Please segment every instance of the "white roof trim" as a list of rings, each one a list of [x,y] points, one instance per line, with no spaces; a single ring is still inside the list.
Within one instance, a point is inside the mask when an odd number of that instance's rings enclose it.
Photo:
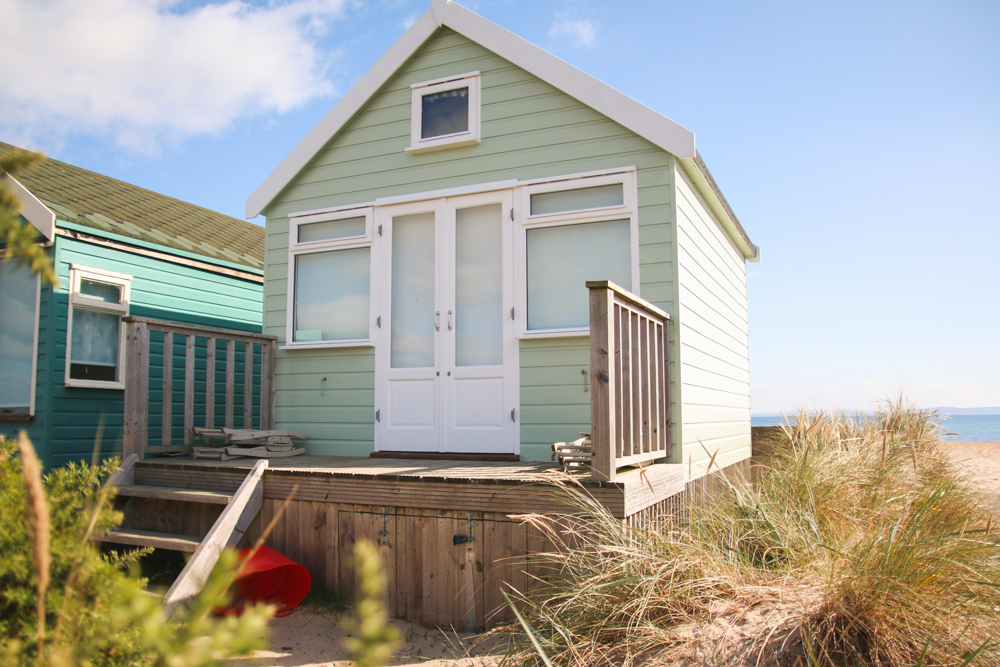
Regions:
[[[441,26],[446,26],[487,48],[622,125],[679,158],[695,156],[695,138],[694,133],[553,55],[450,0],[433,0],[431,7],[345,95],[247,199],[246,214],[248,219],[258,216],[281,191],[426,40]]]
[[[56,215],[39,200],[25,187],[9,174],[4,174],[3,179],[6,185],[20,201],[19,213],[34,226],[47,242],[51,242],[54,235]]]

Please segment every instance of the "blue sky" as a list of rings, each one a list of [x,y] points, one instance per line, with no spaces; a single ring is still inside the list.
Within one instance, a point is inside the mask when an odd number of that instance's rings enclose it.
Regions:
[[[699,149],[751,237],[762,249],[762,262],[749,265],[752,411],[864,407],[900,393],[923,405],[1000,405],[1000,190],[1000,2],[600,2],[588,0],[468,0],[467,7],[568,61],[694,131]],[[6,74],[0,80],[0,140],[42,150],[53,157],[242,218],[245,199],[343,94],[430,4],[427,0],[288,0],[281,2],[162,0],[0,0],[0,53]]]

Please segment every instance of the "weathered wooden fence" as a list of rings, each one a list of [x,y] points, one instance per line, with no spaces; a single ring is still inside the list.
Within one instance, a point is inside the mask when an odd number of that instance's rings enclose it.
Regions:
[[[593,478],[613,481],[619,468],[667,457],[670,453],[667,338],[669,314],[609,281],[588,281],[590,300],[592,462]]]
[[[240,415],[240,428],[270,429],[273,425],[273,388],[276,338],[272,336],[126,316],[126,354],[124,410],[124,455],[136,453],[141,461],[145,453],[190,451],[195,425],[207,428],[234,427]],[[155,407],[160,407],[160,445],[150,445],[150,423]],[[181,389],[173,382],[181,370],[183,412],[174,413],[174,397]],[[183,340],[183,368],[175,368],[174,352]],[[151,380],[151,369],[154,365],[161,368],[158,387]],[[182,444],[175,442],[175,433],[182,429]],[[238,397],[241,404],[241,415],[235,410]],[[159,401],[151,401],[151,393],[157,393]],[[159,354],[151,354],[154,343]],[[224,363],[224,376],[219,371]]]

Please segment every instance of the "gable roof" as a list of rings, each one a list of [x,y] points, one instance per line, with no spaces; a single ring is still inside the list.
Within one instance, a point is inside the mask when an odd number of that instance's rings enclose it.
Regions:
[[[683,168],[746,257],[752,260],[759,258],[759,249],[750,240],[696,151],[694,133],[662,115],[531,43],[450,0],[432,0],[432,5],[341,99],[246,200],[246,216],[251,219],[263,212],[308,163],[351,119],[362,107],[440,27],[447,27],[490,50],[526,71],[564,92],[678,158]]]
[[[57,160],[46,158],[33,167],[18,174],[14,181],[54,214],[56,219],[213,259],[263,270],[265,232],[262,227]],[[8,154],[18,149],[0,141],[0,155]]]

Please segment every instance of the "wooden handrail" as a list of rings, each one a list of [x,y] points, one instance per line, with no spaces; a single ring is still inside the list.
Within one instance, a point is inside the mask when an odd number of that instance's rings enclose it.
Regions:
[[[258,427],[263,430],[273,429],[274,383],[276,337],[214,327],[207,327],[136,317],[126,317],[122,319],[126,329],[126,354],[124,410],[124,455],[136,454],[140,461],[146,452],[189,451],[193,441],[195,406],[196,339],[205,338],[205,387],[203,396],[205,407],[205,426],[213,429],[215,416],[216,354],[218,340],[225,341],[226,362],[224,423],[228,428],[234,425],[236,364],[237,345],[242,344],[244,381],[243,386],[243,428],[250,428],[253,416],[254,352],[259,347],[260,375],[260,411]],[[163,334],[162,427],[159,445],[148,447],[150,374],[149,369],[150,335],[153,331]],[[173,444],[174,336],[182,336],[185,340],[183,421],[183,444]]]
[[[619,468],[669,457],[670,447],[668,420],[669,403],[668,356],[668,313],[609,281],[587,281],[590,295],[592,466],[592,476],[597,480],[613,481]]]

